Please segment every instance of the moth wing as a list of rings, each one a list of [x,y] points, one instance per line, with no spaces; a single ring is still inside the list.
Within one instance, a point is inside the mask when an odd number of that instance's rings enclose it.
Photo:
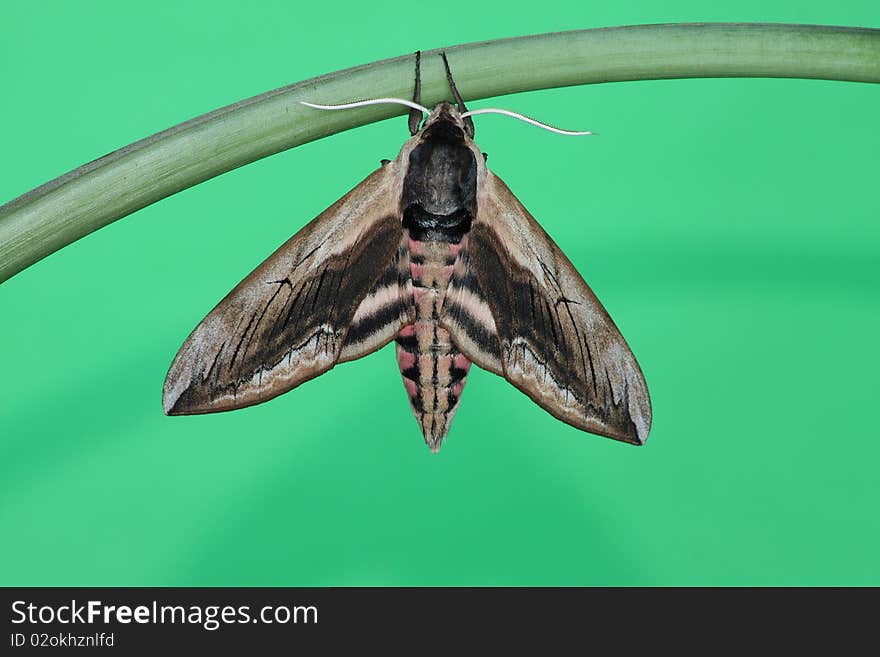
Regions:
[[[358,358],[384,345],[395,336],[406,316],[406,310],[365,327],[361,325],[386,307],[377,301],[377,283],[397,264],[403,232],[399,216],[400,178],[393,163],[380,168],[298,232],[234,288],[194,329],[175,357],[164,383],[163,406],[168,415],[217,412],[249,406],[272,398],[332,368],[337,361]],[[346,340],[352,329],[358,338]]]
[[[472,243],[473,227],[470,236],[465,238],[454,264],[449,280],[440,315],[440,323],[450,334],[456,346],[470,361],[487,370],[504,377],[501,355],[500,340],[494,314],[484,289],[477,277],[469,247]]]
[[[478,365],[501,374],[551,414],[580,429],[635,444],[644,444],[651,426],[651,407],[647,387],[638,363],[613,321],[568,259],[500,179],[489,171],[477,194],[477,215],[468,238],[468,263],[473,276],[469,285],[463,267],[453,271],[453,279],[463,282],[451,290],[452,305],[446,324],[457,346]],[[481,318],[467,331],[468,319]],[[480,304],[491,312],[480,312]],[[457,312],[463,307],[471,312]]]

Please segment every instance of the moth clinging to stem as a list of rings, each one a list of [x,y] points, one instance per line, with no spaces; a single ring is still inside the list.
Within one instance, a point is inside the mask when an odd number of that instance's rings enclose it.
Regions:
[[[571,134],[504,110],[467,110],[443,57],[449,86],[456,104],[441,102],[430,111],[420,105],[420,57],[417,52],[414,100],[378,99],[334,106],[307,105],[321,109],[340,109],[384,102],[408,105],[410,136],[394,160],[388,161],[292,237],[240,283],[196,326],[175,357],[164,383],[163,406],[168,415],[208,413],[245,407],[271,399],[331,369],[335,364],[364,357],[396,339],[397,359],[413,412],[431,452],[438,452],[453,419],[472,363],[507,379],[552,415],[580,429],[634,444],[644,444],[651,426],[650,399],[640,367],[614,323],[572,264],[500,179],[487,168],[484,155],[475,144],[472,114],[501,112],[558,132]]]

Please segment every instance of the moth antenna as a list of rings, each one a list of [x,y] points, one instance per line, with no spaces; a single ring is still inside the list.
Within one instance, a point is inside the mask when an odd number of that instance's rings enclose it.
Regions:
[[[416,50],[415,57],[415,73],[414,90],[412,100],[416,104],[420,103],[421,97],[421,75],[420,68],[421,52]],[[408,122],[408,127],[412,136],[416,135],[419,131],[422,120],[422,113],[415,108],[411,108],[409,113]]]
[[[464,120],[465,129],[469,136],[473,139],[475,135],[473,120],[468,118],[467,109],[454,81],[445,51],[440,53],[443,62],[449,87],[458,106],[459,112],[462,112],[461,116]]]
[[[403,99],[395,98],[377,98],[355,101],[350,103],[334,105],[326,105],[316,104],[304,101],[300,101],[301,104],[315,109],[326,110],[343,110],[372,105],[387,104],[394,104],[403,105],[422,112],[425,114],[430,114],[429,110],[423,106],[415,102]]]
[[[462,118],[480,114],[500,114],[514,118],[544,129],[554,133],[568,136],[589,135],[596,135],[597,133],[590,131],[573,131],[561,129],[536,120],[526,116],[509,110],[494,108],[484,108],[465,112],[461,114]]]

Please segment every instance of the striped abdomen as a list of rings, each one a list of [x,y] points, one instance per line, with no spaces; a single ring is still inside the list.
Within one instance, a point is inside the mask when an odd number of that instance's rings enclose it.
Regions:
[[[408,240],[416,321],[402,329],[397,338],[397,358],[414,414],[421,427],[425,440],[432,452],[438,451],[454,416],[471,362],[457,350],[448,333],[438,322],[447,287],[457,255],[466,245],[467,237],[458,242]]]

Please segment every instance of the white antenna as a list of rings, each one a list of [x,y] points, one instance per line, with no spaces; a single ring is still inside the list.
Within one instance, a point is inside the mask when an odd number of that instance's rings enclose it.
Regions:
[[[343,110],[372,105],[385,104],[396,104],[403,105],[418,110],[426,114],[431,113],[428,109],[421,105],[412,101],[396,98],[378,98],[352,102],[350,103],[335,105],[323,105],[300,101],[304,105],[313,108],[323,110]]]
[[[568,136],[593,135],[598,134],[591,131],[573,131],[557,128],[526,116],[506,109],[490,108],[486,108],[468,111],[461,114],[461,118],[482,114],[498,114],[511,117],[554,133]],[[301,101],[300,103],[311,108],[323,110],[341,110],[381,104],[394,104],[403,105],[420,111],[426,114],[430,114],[430,110],[419,104],[408,100],[396,98],[376,98],[335,105],[324,105]]]
[[[598,133],[587,131],[573,131],[557,128],[518,113],[503,109],[493,108],[486,108],[468,111],[461,114],[462,118],[480,114],[500,114],[514,118],[555,133],[568,136],[589,135],[594,135]]]

